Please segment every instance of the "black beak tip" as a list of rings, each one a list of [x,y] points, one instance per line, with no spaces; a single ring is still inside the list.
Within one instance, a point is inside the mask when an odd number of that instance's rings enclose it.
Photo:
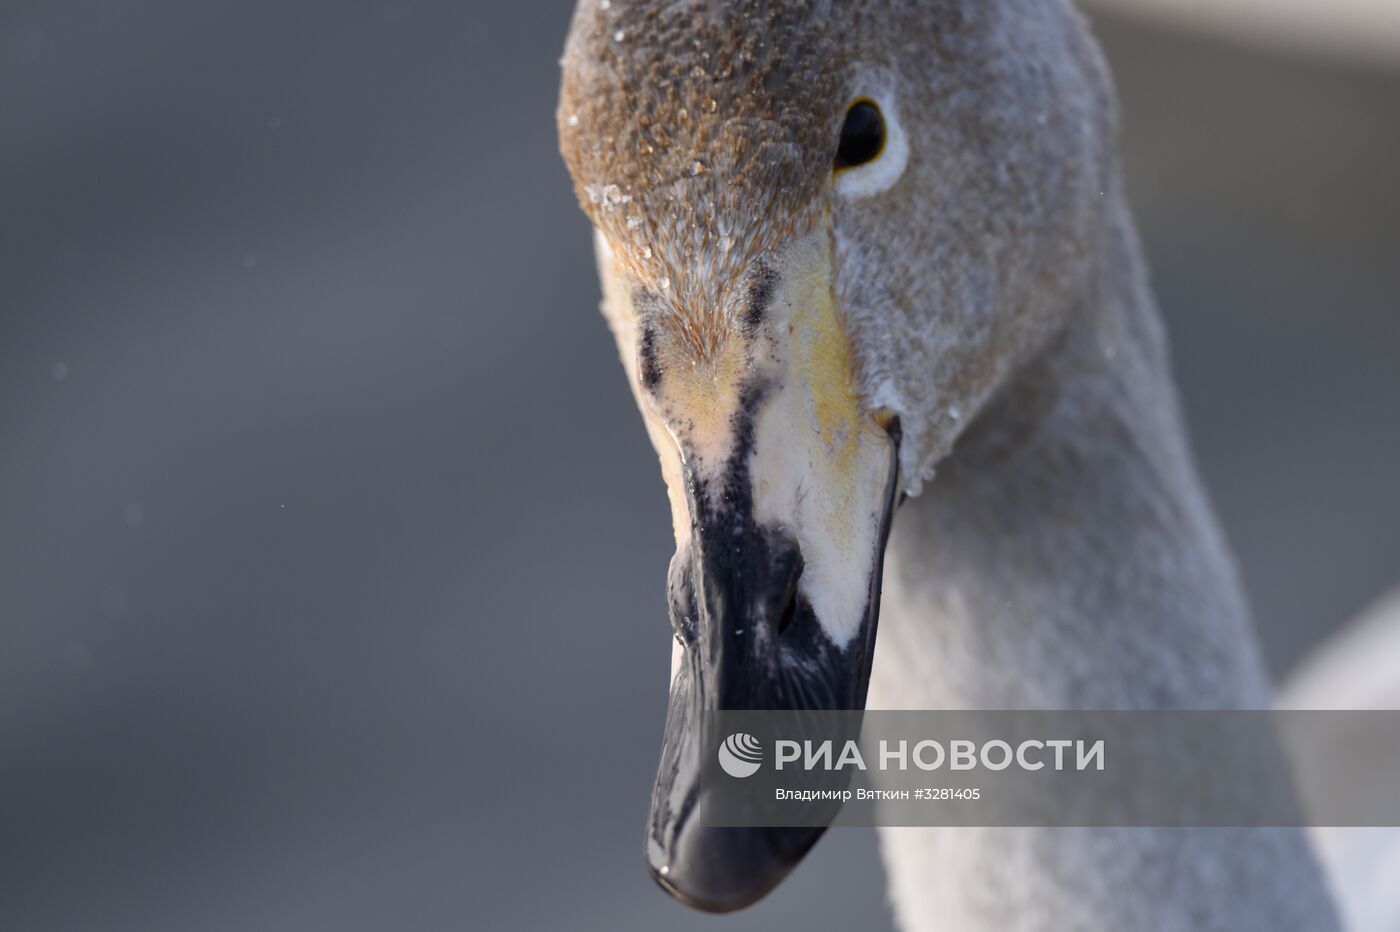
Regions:
[[[687,906],[710,913],[726,913],[740,910],[760,900],[776,887],[801,860],[823,832],[823,828],[758,828],[693,827],[683,832],[680,842],[670,854],[654,848],[648,852],[649,871],[656,883],[671,896]]]

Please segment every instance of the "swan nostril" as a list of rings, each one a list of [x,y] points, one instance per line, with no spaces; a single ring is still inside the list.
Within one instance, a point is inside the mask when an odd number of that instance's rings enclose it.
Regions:
[[[789,539],[784,539],[784,545],[774,558],[774,578],[781,583],[776,604],[777,631],[780,635],[789,628],[795,618],[798,602],[798,582],[803,572],[805,565],[798,545]]]
[[[783,634],[791,625],[795,617],[797,601],[795,585],[791,594],[786,600],[786,602],[779,617],[777,628],[779,635]]]
[[[748,645],[744,651],[758,650],[771,643],[767,637],[757,637],[758,632],[783,634],[803,611],[810,612],[797,589],[805,563],[796,540],[780,532],[760,532],[751,526],[747,533],[725,538],[720,546],[703,539],[681,546],[672,557],[668,574],[667,606],[676,641],[684,648],[693,648],[703,643],[710,652],[735,639]]]

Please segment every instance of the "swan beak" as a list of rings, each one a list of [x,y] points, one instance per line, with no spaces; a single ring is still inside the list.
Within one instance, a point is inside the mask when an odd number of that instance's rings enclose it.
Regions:
[[[641,319],[652,330],[643,343],[642,405],[661,455],[672,498],[677,546],[668,577],[669,609],[676,639],[666,728],[648,826],[646,854],[653,877],[670,895],[698,909],[725,913],[754,903],[780,882],[819,838],[824,828],[722,827],[715,815],[715,780],[733,779],[716,771],[718,744],[707,713],[728,710],[860,710],[865,704],[875,638],[884,547],[897,495],[898,422],[866,411],[856,390],[850,347],[833,294],[827,238],[811,237],[774,260],[765,286],[748,302],[746,327],[700,363],[662,323]]]
[[[891,424],[882,502],[874,518],[877,545],[856,629],[844,644],[833,638],[800,588],[805,565],[798,538],[785,531],[756,525],[742,495],[730,498],[728,507],[715,512],[701,500],[691,502],[698,516],[690,542],[672,561],[669,584],[671,610],[682,646],[671,690],[661,759],[651,807],[646,855],[653,878],[665,891],[688,906],[714,913],[741,909],[764,897],[795,867],[825,831],[824,827],[729,827],[714,802],[732,778],[716,766],[723,736],[710,712],[721,710],[843,710],[864,708],[877,626],[882,555],[895,503],[898,422]]]

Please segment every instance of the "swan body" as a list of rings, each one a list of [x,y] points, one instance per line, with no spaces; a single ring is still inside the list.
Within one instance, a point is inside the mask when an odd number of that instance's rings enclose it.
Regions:
[[[1346,61],[1367,60],[1383,67],[1393,67],[1400,49],[1400,9],[1388,0],[1333,0],[1325,5],[1305,0],[1237,0],[1210,4],[1182,3],[1177,0],[1089,0],[1087,4],[1217,35],[1226,35],[1234,40],[1333,56]]]
[[[1315,650],[1282,686],[1277,705],[1285,709],[1400,710],[1400,676],[1396,675],[1395,658],[1400,657],[1400,590],[1393,591]],[[1314,828],[1313,837],[1346,921],[1346,928],[1355,932],[1388,932],[1400,926],[1400,833],[1393,827]],[[1390,773],[1378,779],[1400,780],[1400,760],[1394,760]],[[1365,792],[1365,787],[1342,787],[1337,792]]]
[[[1313,651],[1281,688],[1279,702],[1281,707],[1299,709],[1400,709],[1400,676],[1396,676],[1396,658],[1400,656],[1400,588],[1380,600],[1342,631]]]
[[[705,910],[735,910],[762,896],[799,861],[819,831],[703,828],[706,791],[695,769],[705,711],[738,708],[1267,709],[1272,699],[1233,564],[1190,459],[1165,346],[1123,194],[1115,150],[1115,107],[1105,66],[1083,22],[1066,0],[735,0],[582,0],[566,43],[558,120],[563,154],[595,233],[605,313],[668,487],[677,546],[667,585],[675,637],[668,719],[645,849],[655,880],[676,898]],[[886,829],[880,833],[895,912],[905,930],[1337,930],[1331,893],[1301,829]],[[882,143],[854,167],[837,158],[857,103],[880,114]]]

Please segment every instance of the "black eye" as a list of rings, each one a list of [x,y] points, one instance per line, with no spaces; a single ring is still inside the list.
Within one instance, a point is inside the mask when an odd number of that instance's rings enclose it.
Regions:
[[[879,156],[885,144],[885,128],[882,116],[877,106],[868,100],[858,100],[850,106],[845,116],[835,161],[835,171],[870,163]]]

